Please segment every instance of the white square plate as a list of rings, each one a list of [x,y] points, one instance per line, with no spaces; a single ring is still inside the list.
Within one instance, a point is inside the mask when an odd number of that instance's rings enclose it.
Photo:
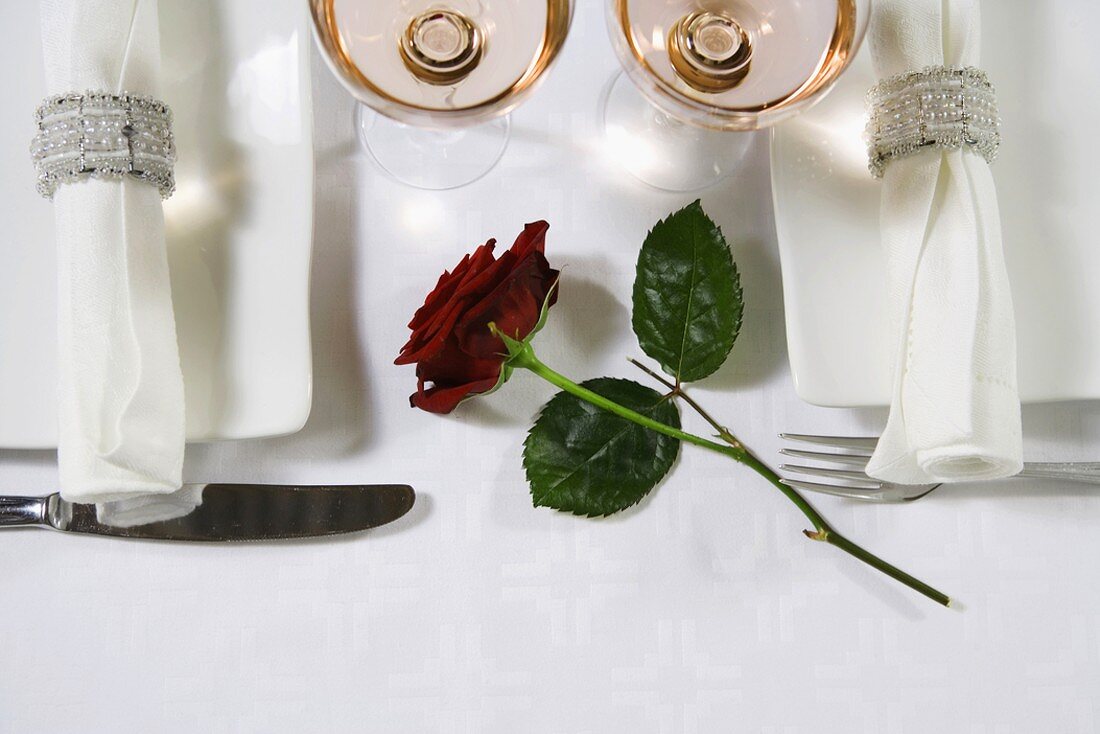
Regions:
[[[166,100],[173,108],[178,149],[177,192],[165,206],[173,295],[185,382],[188,439],[202,441],[279,435],[297,431],[307,419],[312,398],[308,300],[313,164],[308,20],[305,3],[258,0],[160,0],[160,14]],[[56,446],[56,297],[53,222],[49,203],[37,196],[28,150],[33,130],[33,111],[44,95],[37,2],[8,2],[0,10],[0,86],[6,97],[0,116],[0,227],[5,235],[0,251],[0,448],[48,448]]]
[[[1100,151],[1093,128],[1100,115],[1100,97],[1092,93],[1100,52],[1092,31],[1100,21],[1100,5],[1062,0],[1042,4],[1026,0],[983,2],[983,64],[997,90],[1003,120],[1001,153],[994,166],[1018,328],[1020,393],[1024,403],[1100,398],[1100,251],[1097,245],[1100,192]],[[782,268],[790,359],[798,394],[811,403],[827,406],[885,405],[889,403],[892,346],[886,309],[885,263],[879,246],[878,223],[879,185],[867,172],[862,130],[866,117],[863,97],[875,80],[866,46],[832,94],[814,109],[774,130],[772,142],[772,179]]]

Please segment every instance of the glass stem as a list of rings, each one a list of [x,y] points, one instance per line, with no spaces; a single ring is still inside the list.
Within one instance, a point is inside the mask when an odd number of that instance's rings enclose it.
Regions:
[[[611,413],[649,429],[692,445],[724,455],[754,470],[778,489],[801,511],[814,526],[814,531],[803,531],[808,538],[834,546],[938,603],[950,607],[950,597],[862,548],[836,531],[812,505],[793,488],[783,484],[779,475],[748,450],[729,431],[722,427],[692,401],[687,401],[710,423],[717,428],[721,443],[686,432],[650,418],[608,399],[576,383],[550,368],[537,358],[529,343],[525,343],[518,350],[512,351],[509,362],[511,366],[528,370],[558,388]],[[661,379],[664,384],[673,388],[673,395],[685,397],[679,387]]]

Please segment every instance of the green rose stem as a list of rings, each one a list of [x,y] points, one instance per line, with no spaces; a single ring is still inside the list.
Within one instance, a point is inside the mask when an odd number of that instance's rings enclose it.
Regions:
[[[675,395],[682,397],[714,427],[726,445],[670,427],[607,399],[559,374],[537,358],[530,344],[510,338],[491,327],[503,340],[509,351],[508,367],[528,370],[555,386],[591,404],[649,429],[690,444],[725,455],[751,468],[774,485],[810,520],[816,530],[803,532],[811,539],[832,545],[940,604],[950,607],[950,597],[862,548],[839,533],[794,489],[782,483],[778,474],[755,456],[728,431],[717,423],[677,387],[662,379],[662,383],[672,388]],[[642,367],[652,375],[657,375]]]

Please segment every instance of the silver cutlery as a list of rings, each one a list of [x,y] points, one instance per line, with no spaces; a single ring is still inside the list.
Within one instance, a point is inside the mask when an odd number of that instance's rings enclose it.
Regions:
[[[836,465],[831,467],[780,464],[781,471],[827,480],[829,483],[784,479],[782,483],[797,489],[870,502],[893,503],[915,501],[937,489],[942,484],[903,485],[872,479],[864,470],[879,440],[874,437],[850,437],[822,436],[780,433],[782,440],[825,447],[832,451],[816,451],[788,448],[781,449],[780,454],[790,457]],[[1086,462],[1065,462],[1061,463],[1025,463],[1023,471],[1017,477],[1050,479],[1100,485],[1100,463]]]
[[[43,497],[0,497],[0,529],[18,527],[41,527],[58,531],[125,538],[207,542],[283,540],[351,533],[387,524],[405,515],[414,506],[415,494],[411,487],[400,485],[316,486],[288,486],[233,484],[186,485],[178,494],[187,498],[187,502],[177,502],[177,516],[137,525],[123,526],[101,522],[95,505],[69,503],[56,494]]]

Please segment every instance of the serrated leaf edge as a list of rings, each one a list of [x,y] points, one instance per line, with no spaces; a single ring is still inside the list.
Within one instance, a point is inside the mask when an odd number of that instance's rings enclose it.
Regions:
[[[542,507],[573,516],[597,519],[609,517],[636,506],[658,489],[680,460],[682,445],[681,441],[676,441],[676,453],[666,469],[658,476],[649,490],[642,494],[633,502],[613,512],[599,513],[587,513],[574,510],[560,509],[546,504],[542,504],[535,500],[533,506]],[[533,489],[531,485],[531,468],[528,461],[528,449],[539,420],[554,401],[565,396],[578,400],[582,400],[566,391],[560,391],[553,396],[540,409],[523,443],[522,464],[529,489]],[[595,380],[600,379],[634,384],[643,387],[649,387],[632,380],[621,378],[606,377],[608,378],[593,378],[580,384],[586,386]],[[681,418],[678,404],[672,402],[677,414],[677,423]],[[643,430],[653,430],[638,425]],[[531,495],[534,500],[534,494],[531,490]]]
[[[726,363],[738,339],[744,320],[744,292],[741,284],[739,268],[733,258],[732,251],[721,227],[704,210],[700,198],[659,220],[648,231],[644,241],[648,241],[655,231],[674,217],[694,209],[716,230],[725,245],[733,275],[732,284],[734,296],[740,307],[732,328],[732,337],[727,348],[721,354],[722,358],[713,370],[705,374],[694,377],[686,382],[695,382],[710,376],[716,372]],[[659,363],[664,371],[679,384],[685,381],[682,376],[683,372],[684,348],[681,344],[679,369],[673,370],[660,359],[650,354],[642,346],[642,351]],[[641,263],[641,251],[635,269],[635,279],[632,291],[632,309],[631,320],[632,328],[641,346],[641,338],[638,334],[638,324],[637,309],[633,307],[638,287]],[[689,299],[689,311],[695,295],[694,280],[696,269],[694,234],[693,229],[693,286]],[[688,330],[685,326],[682,342],[686,343]]]

